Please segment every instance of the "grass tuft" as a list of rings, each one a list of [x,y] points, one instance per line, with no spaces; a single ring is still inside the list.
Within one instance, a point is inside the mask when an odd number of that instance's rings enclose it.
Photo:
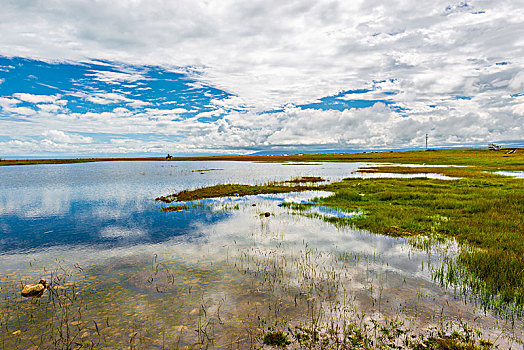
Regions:
[[[287,335],[283,333],[284,332],[277,330],[273,330],[275,331],[270,331],[264,334],[263,341],[264,344],[270,346],[284,348],[291,343],[288,339]]]

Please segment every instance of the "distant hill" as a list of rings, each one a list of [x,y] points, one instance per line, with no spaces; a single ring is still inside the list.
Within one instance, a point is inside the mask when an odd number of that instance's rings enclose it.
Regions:
[[[420,150],[420,148],[409,148],[411,149],[401,148],[403,149],[397,148],[399,149],[382,149],[378,150],[372,149],[360,149],[354,150],[356,149],[344,150],[281,150],[261,151],[253,153],[247,154],[256,156],[261,155],[286,155],[303,154],[323,154],[346,153],[381,152],[397,151]]]

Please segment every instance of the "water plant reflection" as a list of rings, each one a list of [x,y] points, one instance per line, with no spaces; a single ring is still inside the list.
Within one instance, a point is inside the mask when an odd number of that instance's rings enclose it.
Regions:
[[[287,208],[277,206],[283,200],[289,202],[310,199],[321,194],[309,193],[258,196],[232,199],[239,208],[220,221],[195,227],[194,239],[175,240],[168,243],[136,246],[132,255],[127,248],[107,259],[99,259],[103,254],[87,257],[74,269],[72,260],[80,256],[71,253],[59,267],[45,276],[52,281],[49,294],[36,303],[23,302],[12,295],[22,270],[30,281],[46,272],[39,263],[19,271],[2,282],[4,297],[1,331],[4,347],[36,345],[42,347],[65,348],[69,347],[155,348],[211,346],[260,347],[269,332],[281,332],[297,346],[329,344],[331,348],[353,345],[365,348],[402,346],[415,348],[441,333],[441,339],[455,331],[455,341],[479,344],[478,335],[470,329],[465,333],[459,319],[483,333],[483,338],[506,348],[522,335],[520,327],[501,329],[496,323],[505,321],[448,293],[433,282],[432,267],[442,265],[441,255],[432,243],[431,255],[413,247],[406,240],[373,235],[368,232],[336,227],[326,222],[289,214]],[[207,201],[203,207],[187,209],[220,211],[222,207],[232,207],[230,200],[218,199]],[[450,256],[457,250],[453,243],[441,242],[439,249]],[[267,211],[274,213],[268,218],[259,215]],[[163,215],[179,215],[175,211]]]

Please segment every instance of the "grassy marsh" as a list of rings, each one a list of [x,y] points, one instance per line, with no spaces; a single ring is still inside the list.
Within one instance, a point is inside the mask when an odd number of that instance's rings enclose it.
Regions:
[[[170,212],[174,211],[176,212],[189,209],[190,207],[186,205],[178,205],[176,206],[166,206],[161,208],[162,211],[166,212]]]
[[[192,190],[186,190],[167,196],[162,196],[155,198],[156,201],[160,201],[165,203],[178,202],[193,201],[201,199],[223,197],[242,196],[264,194],[285,193],[290,192],[305,191],[319,189],[319,187],[302,185],[299,182],[299,185],[281,185],[277,184],[259,185],[224,184],[200,188]]]
[[[419,178],[409,179],[357,179],[351,178],[332,185],[330,189],[335,192],[333,196],[316,200],[317,204],[334,207],[349,211],[360,210],[366,214],[349,219],[329,218],[327,220],[341,224],[348,224],[377,233],[393,236],[412,236],[421,235],[455,239],[471,249],[462,249],[459,260],[478,281],[475,288],[499,296],[506,303],[515,303],[520,309],[524,304],[524,241],[522,237],[524,222],[524,194],[522,180],[505,178],[475,179],[462,179],[450,181]]]
[[[427,236],[442,239],[456,239],[463,247],[458,260],[462,273],[461,281],[465,281],[474,292],[483,295],[486,306],[500,308],[510,305],[520,315],[524,310],[524,240],[522,236],[524,224],[524,186],[522,180],[496,175],[486,170],[524,170],[524,152],[519,149],[515,154],[507,155],[503,152],[495,152],[484,150],[440,150],[428,152],[398,152],[368,154],[375,160],[429,164],[468,165],[467,167],[444,166],[440,167],[400,166],[363,167],[362,172],[379,172],[401,174],[419,174],[436,173],[457,178],[453,181],[421,178],[377,178],[371,179],[347,178],[340,182],[316,186],[280,186],[272,184],[266,186],[220,185],[183,192],[171,196],[157,198],[164,201],[185,201],[213,197],[299,191],[315,189],[334,192],[332,196],[315,200],[312,205],[326,206],[349,212],[359,212],[364,213],[350,218],[326,217],[327,221],[341,225],[350,225],[376,233],[397,237],[414,236]],[[331,155],[326,158],[307,156],[315,160],[340,160],[343,155]],[[352,157],[364,157],[360,154]]]
[[[425,166],[371,166],[369,167],[363,167],[358,169],[357,173],[370,173],[374,174],[378,173],[380,174],[384,173],[391,174],[421,174],[419,175],[428,174],[437,174],[453,178],[492,178],[498,176],[490,172],[479,172],[476,168],[468,167],[453,167],[449,166],[445,167],[433,166],[429,167]]]
[[[432,326],[422,328],[384,311],[394,303],[385,293],[388,274],[370,268],[364,271],[366,282],[362,291],[369,303],[356,306],[352,291],[357,283],[348,272],[356,263],[370,266],[379,257],[320,250],[305,243],[290,248],[279,238],[282,233],[270,225],[279,218],[259,216],[267,209],[260,205],[252,207],[250,203],[245,207],[234,206],[239,211],[253,211],[257,225],[241,227],[253,241],[243,247],[229,241],[219,256],[221,261],[209,261],[204,249],[187,252],[187,256],[178,260],[162,259],[155,256],[136,261],[130,258],[104,263],[92,268],[56,270],[51,278],[53,288],[38,300],[21,300],[19,280],[2,281],[0,286],[3,298],[0,311],[0,348],[46,348],[63,349],[86,348],[170,348],[246,348],[261,349],[268,344],[291,348],[328,349],[490,349],[499,343],[498,337],[486,338],[473,326],[442,315],[450,309],[457,308],[460,302],[445,306],[448,299],[423,296],[431,281],[420,287],[420,305],[403,290],[409,281],[395,281],[404,311],[412,307]],[[435,278],[445,284],[465,283],[484,300],[487,307],[502,308],[510,304],[522,311],[524,243],[522,239],[523,215],[523,181],[481,172],[494,169],[523,170],[517,158],[505,158],[496,152],[479,152],[482,161],[473,168],[437,167],[437,173],[462,178],[457,180],[413,179],[348,179],[327,185],[271,184],[257,186],[237,185],[219,185],[157,198],[166,203],[229,196],[238,196],[323,189],[333,192],[333,196],[315,199],[312,203],[289,205],[290,208],[307,211],[311,206],[325,206],[364,214],[349,218],[330,217],[325,220],[341,226],[348,225],[395,237],[411,237],[416,248],[429,249],[433,239],[436,243],[452,237],[462,244],[458,260],[445,261],[435,269]],[[456,151],[436,151],[401,156],[410,163],[416,163],[415,157],[427,155],[446,157]],[[419,167],[387,167],[388,172],[419,174]],[[166,211],[191,210],[194,205],[183,204],[164,207]],[[456,157],[466,164],[470,155],[459,150]],[[425,307],[429,304],[442,305],[442,314]],[[513,346],[522,347],[522,338],[517,338]],[[431,164],[427,159],[417,158],[420,163]],[[210,246],[217,246],[226,242],[220,241]]]
[[[298,154],[266,156],[205,156],[173,157],[168,161],[240,161],[263,162],[303,162],[368,162],[372,163],[381,162],[408,164],[457,165],[471,166],[484,170],[522,170],[524,166],[524,149],[518,147],[515,153],[507,155],[504,149],[500,151],[490,151],[484,148],[474,149],[463,148],[465,149],[442,149],[423,151],[404,151],[349,153],[305,154]],[[0,165],[55,164],[103,161],[165,161],[166,157],[151,157],[133,158],[88,158],[66,159],[33,159],[5,160],[0,161]]]

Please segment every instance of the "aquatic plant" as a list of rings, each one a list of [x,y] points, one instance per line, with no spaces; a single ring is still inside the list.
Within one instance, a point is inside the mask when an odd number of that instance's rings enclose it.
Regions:
[[[265,333],[263,337],[263,343],[266,345],[277,347],[284,348],[291,343],[288,339],[287,335],[283,332],[279,330],[270,330]]]
[[[161,208],[162,211],[166,212],[170,212],[174,211],[176,212],[189,209],[190,207],[186,205],[178,205],[176,206],[166,206]]]
[[[314,183],[327,181],[323,178],[318,176],[303,176],[301,177],[297,177],[290,180],[282,181],[282,183],[298,184],[307,183]]]

